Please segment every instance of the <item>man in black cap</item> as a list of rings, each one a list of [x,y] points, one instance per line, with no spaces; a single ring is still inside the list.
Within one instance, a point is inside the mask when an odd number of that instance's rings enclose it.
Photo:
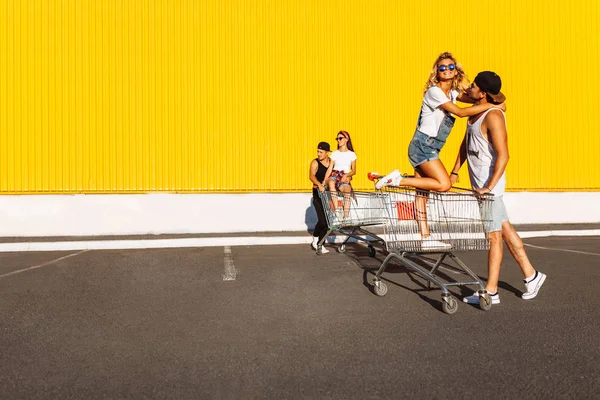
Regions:
[[[521,297],[526,300],[533,299],[546,279],[546,275],[534,269],[527,256],[521,239],[509,220],[503,201],[506,183],[505,171],[509,160],[505,114],[501,109],[493,108],[480,114],[470,117],[466,133],[460,148],[455,165],[450,175],[451,183],[456,182],[461,165],[467,160],[472,188],[479,194],[494,194],[494,199],[491,206],[491,214],[482,217],[491,222],[485,226],[490,243],[488,259],[488,279],[485,289],[489,294],[493,305],[501,302],[497,291],[500,271],[503,255],[503,239],[522,271],[526,290]],[[502,80],[495,72],[485,71],[478,74],[467,91],[468,95],[478,104],[492,103],[497,104],[505,102],[506,98],[501,92]],[[463,301],[477,305],[481,299],[477,291],[471,296],[465,297]]]
[[[311,161],[309,173],[309,178],[313,185],[313,204],[318,217],[318,221],[313,231],[313,240],[311,245],[314,250],[318,250],[318,245],[327,233],[328,227],[324,209],[318,191],[324,192],[325,188],[323,182],[328,168],[331,162],[329,157],[330,147],[329,143],[325,142],[320,142],[317,147],[317,158]],[[323,244],[320,250],[322,254],[329,252]]]

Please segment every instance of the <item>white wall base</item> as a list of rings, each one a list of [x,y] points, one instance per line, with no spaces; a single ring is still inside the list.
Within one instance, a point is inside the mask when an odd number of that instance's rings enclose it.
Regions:
[[[152,234],[211,233],[298,231],[312,229],[317,219],[311,201],[311,194],[152,194],[128,195],[0,195],[0,237],[89,236]],[[600,223],[600,192],[553,193],[520,192],[505,194],[505,203],[513,224]]]

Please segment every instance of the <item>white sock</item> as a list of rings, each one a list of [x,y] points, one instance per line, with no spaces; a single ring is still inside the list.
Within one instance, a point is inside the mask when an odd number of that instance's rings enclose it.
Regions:
[[[525,282],[528,283],[537,277],[537,270],[533,275],[529,277],[524,279]]]

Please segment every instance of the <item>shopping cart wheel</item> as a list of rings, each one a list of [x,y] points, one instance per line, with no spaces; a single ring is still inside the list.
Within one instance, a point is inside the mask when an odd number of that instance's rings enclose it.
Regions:
[[[374,293],[380,297],[385,296],[388,290],[387,286],[384,282],[380,281],[376,281],[375,283],[374,281]]]
[[[376,252],[376,251],[374,247],[372,246],[370,246],[368,247],[369,251],[369,256],[373,258],[374,256],[375,258]]]
[[[340,253],[344,253],[346,249],[346,245],[344,244],[340,245],[338,248],[338,252]]]
[[[446,296],[446,297],[442,296],[442,307],[444,312],[448,314],[453,314],[457,311],[458,307],[458,303],[454,298],[450,296]]]
[[[479,302],[479,306],[481,310],[486,311],[490,310],[492,305],[491,299],[488,293],[484,293],[486,294],[480,294]]]

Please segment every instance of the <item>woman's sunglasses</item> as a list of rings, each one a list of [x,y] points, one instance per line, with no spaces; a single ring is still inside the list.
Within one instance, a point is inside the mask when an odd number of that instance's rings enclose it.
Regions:
[[[344,137],[337,137],[336,139],[337,141],[342,140],[347,138]]]
[[[445,69],[449,69],[451,71],[455,70],[456,67],[455,64],[451,64],[447,65],[442,65],[438,66],[438,71],[443,72],[447,70]]]

